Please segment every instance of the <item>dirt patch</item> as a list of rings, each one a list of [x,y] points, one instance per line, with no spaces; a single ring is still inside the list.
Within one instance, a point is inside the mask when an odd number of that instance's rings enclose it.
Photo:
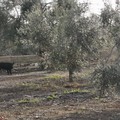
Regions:
[[[46,71],[42,72],[34,72],[23,74],[16,74],[11,76],[7,75],[4,75],[0,76],[0,120],[103,120],[119,120],[120,118],[120,100],[118,99],[105,98],[103,99],[98,99],[94,92],[94,89],[90,85],[88,80],[79,78],[74,81],[76,82],[70,83],[68,81],[68,73],[64,72],[47,73]]]

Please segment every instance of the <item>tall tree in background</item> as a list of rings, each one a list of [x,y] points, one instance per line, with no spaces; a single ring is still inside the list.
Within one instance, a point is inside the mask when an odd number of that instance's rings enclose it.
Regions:
[[[0,26],[1,30],[0,29],[1,33],[0,32],[1,39],[1,52],[2,50],[1,54],[9,54],[7,55],[14,54],[24,54],[28,52],[26,51],[30,51],[26,49],[29,49],[29,46],[23,43],[24,42],[20,40],[21,38],[20,34],[19,34],[18,30],[24,22],[25,18],[25,14],[31,11],[33,5],[35,4],[36,0],[32,1],[26,0],[19,0],[21,1],[13,0],[7,0],[3,1],[5,0],[1,1],[0,5],[1,17],[0,15],[1,28]]]
[[[116,47],[119,53],[120,47],[120,10],[119,6],[120,8],[120,4],[117,0],[116,2],[116,7],[114,10],[111,5],[107,4],[105,4],[105,8],[102,10],[101,15],[103,27],[104,30],[105,28],[105,30],[110,37],[111,39],[108,40],[113,40],[114,42],[114,47]]]
[[[1,41],[2,39],[1,44],[2,42],[1,46],[3,43],[3,47],[1,48],[4,48],[0,50],[4,52],[2,53],[1,54],[5,53],[3,54],[11,54],[12,52],[12,48],[14,48],[14,42],[16,38],[18,35],[17,30],[19,27],[20,26],[18,20],[19,17],[14,15],[13,13],[17,12],[16,6],[18,5],[14,3],[16,2],[13,0],[4,0],[6,1],[1,1],[0,6],[1,15],[0,16],[1,28],[0,26],[1,32]]]
[[[24,37],[25,36],[26,41],[30,42],[30,44],[33,44],[34,48],[35,51],[36,49],[36,53],[42,57],[42,55],[44,52],[49,50],[50,43],[49,39],[50,41],[50,29],[47,19],[46,14],[47,16],[47,8],[46,3],[45,3],[41,1],[37,1],[33,6],[31,9],[31,12],[27,11],[24,13],[25,19],[20,29],[19,28],[19,33],[20,33],[22,37],[23,36],[22,40]]]

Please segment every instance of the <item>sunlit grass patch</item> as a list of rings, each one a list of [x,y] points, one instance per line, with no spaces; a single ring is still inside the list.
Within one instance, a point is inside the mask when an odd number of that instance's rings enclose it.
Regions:
[[[50,75],[46,77],[43,78],[48,79],[53,79],[57,80],[63,78],[62,76],[58,75]]]
[[[55,93],[50,94],[52,95],[47,96],[47,100],[53,100],[58,98],[57,94]]]
[[[17,100],[17,103],[21,104],[30,103],[39,103],[41,100],[38,98],[33,98],[27,99],[29,98],[22,98],[24,99]]]
[[[64,94],[77,93],[89,93],[91,91],[87,90],[75,89],[71,89],[73,90],[66,90],[65,89]]]

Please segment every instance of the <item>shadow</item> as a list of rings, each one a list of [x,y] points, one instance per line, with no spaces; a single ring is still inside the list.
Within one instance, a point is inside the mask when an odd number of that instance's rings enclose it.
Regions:
[[[67,117],[64,116],[63,118],[63,116],[60,118],[54,120],[120,120],[120,110],[104,110],[100,112],[91,111],[88,113],[78,114],[80,113],[75,113],[67,115]]]

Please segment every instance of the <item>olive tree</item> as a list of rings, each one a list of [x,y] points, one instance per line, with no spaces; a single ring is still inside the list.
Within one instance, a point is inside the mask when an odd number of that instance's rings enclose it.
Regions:
[[[0,29],[1,45],[1,54],[12,54],[13,51],[15,47],[15,43],[19,35],[17,31],[17,30],[20,26],[19,16],[17,6],[19,5],[13,0],[2,0],[0,3]]]
[[[52,67],[57,69],[62,68],[66,68],[69,72],[69,81],[73,81],[73,74],[77,67],[82,65],[81,64],[83,60],[84,62],[84,58],[91,54],[92,55],[95,51],[96,48],[97,50],[97,45],[99,41],[99,39],[97,39],[97,35],[98,29],[94,24],[92,20],[92,17],[87,16],[86,13],[88,10],[88,3],[78,3],[78,1],[74,0],[54,0],[52,3],[48,4],[49,3],[37,2],[39,3],[33,5],[29,13],[29,11],[25,13],[25,18],[26,18],[23,23],[18,32],[22,35],[21,36],[25,37],[27,41],[30,41],[30,45],[33,45],[35,49],[40,55],[43,58],[42,53],[45,52],[49,53],[49,57],[51,62]],[[25,41],[24,38],[23,41]]]
[[[53,16],[53,38],[54,48],[51,55],[54,65],[55,63],[58,64],[60,66],[64,66],[68,69],[69,73],[69,81],[72,82],[73,80],[73,74],[76,68],[80,65],[80,61],[84,60],[84,56],[86,56],[89,54],[93,54],[96,47],[97,41],[96,37],[97,35],[97,30],[95,26],[92,26],[92,22],[91,18],[86,16],[86,13],[88,9],[88,3],[79,3],[78,5],[78,1],[74,0],[68,0],[64,1],[64,0],[61,1],[57,0],[53,6],[53,8],[51,12],[51,16]]]
[[[32,6],[31,11],[26,11],[24,14],[25,18],[19,30],[18,30],[21,36],[21,41],[26,42],[24,41],[28,41],[26,43],[30,45],[31,46],[33,46],[35,51],[36,51],[36,53],[42,57],[42,54],[46,51],[48,51],[50,45],[49,40],[50,33],[50,29],[49,25],[47,21],[46,14],[47,10],[44,11],[45,8],[43,3],[41,2],[37,2]]]

